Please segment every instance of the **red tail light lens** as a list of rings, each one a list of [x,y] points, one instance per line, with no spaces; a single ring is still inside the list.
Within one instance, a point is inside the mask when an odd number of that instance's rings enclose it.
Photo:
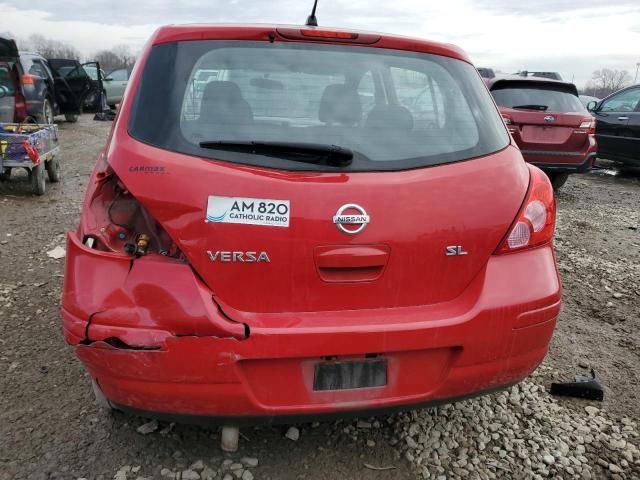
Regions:
[[[33,85],[35,82],[34,76],[33,76],[29,74],[25,74],[23,75],[22,76],[22,84],[25,85]]]
[[[530,172],[530,184],[526,199],[509,233],[495,253],[507,253],[535,247],[546,244],[552,241],[555,227],[556,208],[555,199],[552,186],[546,174],[536,167],[528,165]]]
[[[595,135],[596,125],[596,119],[594,118],[584,118],[582,122],[579,127],[579,129],[588,129],[587,133],[591,135]]]
[[[112,172],[108,172],[97,175],[97,184],[85,211],[80,229],[80,233],[84,244],[93,249],[136,256],[151,254],[156,254],[183,260],[183,256],[177,246],[166,232],[151,216],[147,211]]]

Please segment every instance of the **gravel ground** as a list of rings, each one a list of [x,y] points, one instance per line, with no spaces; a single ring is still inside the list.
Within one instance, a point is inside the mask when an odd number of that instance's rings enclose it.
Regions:
[[[76,124],[61,124],[63,182],[50,187],[44,198],[30,195],[25,175],[0,184],[0,436],[0,479],[47,478],[84,479],[166,478],[231,480],[236,479],[335,479],[462,478],[479,479],[588,478],[639,479],[640,359],[640,181],[637,174],[611,175],[606,172],[571,177],[558,196],[557,254],[565,289],[565,305],[546,361],[531,378],[510,390],[490,396],[420,411],[368,419],[245,429],[238,454],[223,454],[218,447],[219,432],[213,428],[158,423],[117,413],[108,414],[94,406],[88,377],[64,343],[60,330],[58,307],[64,262],[47,257],[46,252],[64,244],[64,233],[76,224],[88,174],[110,126],[84,117]],[[551,381],[568,380],[595,367],[607,389],[604,403],[552,397],[547,393]]]

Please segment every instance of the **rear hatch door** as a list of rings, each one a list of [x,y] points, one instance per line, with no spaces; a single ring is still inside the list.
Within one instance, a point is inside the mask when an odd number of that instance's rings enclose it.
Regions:
[[[18,58],[18,50],[15,41],[10,39],[0,38],[0,122],[12,122],[16,121],[15,116],[16,91],[18,87],[16,76],[17,73],[14,66]]]
[[[517,148],[510,147],[490,157],[410,171],[359,173],[284,172],[188,158],[178,154],[140,145],[133,149],[116,152],[116,157],[128,159],[116,172],[180,246],[194,269],[213,291],[219,303],[250,324],[253,313],[314,312],[427,305],[450,301],[460,295],[486,264],[513,222],[527,190],[529,174]],[[363,215],[358,209],[342,207],[352,204],[362,207],[370,222],[357,234],[344,233],[333,221],[336,215]],[[143,175],[144,170],[152,171],[159,157],[163,159],[162,175]],[[241,216],[229,221],[232,212]]]
[[[15,62],[19,56],[17,46],[14,40],[4,38],[0,38],[0,61],[6,61]]]

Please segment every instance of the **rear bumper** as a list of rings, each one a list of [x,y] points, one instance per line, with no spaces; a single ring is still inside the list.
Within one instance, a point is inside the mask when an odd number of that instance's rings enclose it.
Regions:
[[[585,154],[581,152],[558,152],[540,151],[522,150],[523,157],[528,162],[546,171],[562,173],[583,173],[591,169],[596,159],[597,153],[595,150]]]
[[[122,409],[201,421],[202,417],[237,423],[299,419],[323,415],[348,415],[363,411],[384,411],[451,401],[509,386],[530,374],[545,357],[560,309],[561,287],[551,246],[491,258],[483,271],[473,280],[463,295],[452,301],[436,305],[379,310],[332,312],[309,314],[283,314],[291,319],[289,327],[244,326],[224,317],[211,300],[211,293],[196,279],[188,266],[140,258],[134,266],[108,255],[89,253],[70,236],[62,311],[64,335],[110,402]],[[333,391],[313,391],[314,364],[327,358],[356,359],[378,354],[388,360],[388,383],[383,387]],[[341,317],[341,326],[324,317]]]

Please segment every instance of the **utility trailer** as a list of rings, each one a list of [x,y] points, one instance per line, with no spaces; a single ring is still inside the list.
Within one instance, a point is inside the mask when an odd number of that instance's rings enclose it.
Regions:
[[[0,123],[0,179],[5,181],[10,179],[14,168],[25,168],[28,172],[32,191],[37,195],[43,195],[46,190],[45,170],[50,182],[55,183],[60,180],[60,168],[57,156],[59,152],[58,131],[57,126],[53,124],[22,124]]]

